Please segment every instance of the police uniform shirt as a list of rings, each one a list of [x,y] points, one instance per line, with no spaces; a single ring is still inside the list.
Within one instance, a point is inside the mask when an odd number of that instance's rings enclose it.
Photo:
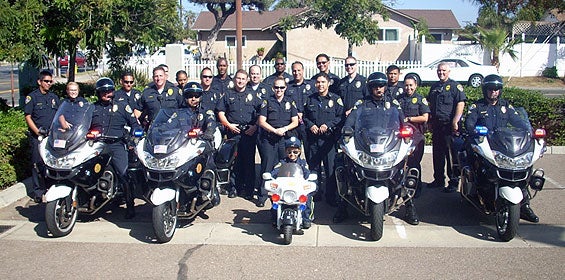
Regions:
[[[446,82],[437,82],[431,87],[428,98],[432,119],[433,122],[446,123],[450,123],[454,116],[457,103],[466,101],[466,97],[461,85],[449,78]]]
[[[200,102],[200,106],[206,110],[211,110],[215,111],[216,109],[217,103],[219,99],[219,93],[216,92],[212,89],[211,89],[207,91],[203,91],[203,93]]]
[[[260,115],[266,117],[266,122],[275,128],[279,128],[287,125],[291,123],[291,118],[297,116],[297,110],[293,100],[290,97],[284,96],[280,102],[273,96],[272,96],[267,99],[263,100],[260,110]]]
[[[258,112],[262,101],[256,95],[251,93],[246,90],[242,92],[237,92],[232,89],[227,92],[218,103],[217,110],[219,112],[224,112],[227,119],[230,123],[237,124],[247,124],[254,125],[256,122]]]
[[[399,102],[391,97],[385,95],[384,99],[377,100],[371,97],[367,97],[367,98],[363,100],[359,100],[354,106],[351,112],[348,116],[344,124],[344,127],[356,128],[356,122],[360,114],[364,113],[374,116],[373,120],[377,122],[384,118],[384,116],[392,113],[391,109],[392,110],[398,110],[398,121],[401,126],[404,122],[404,115],[401,107]]]
[[[296,84],[296,80],[292,80],[288,85],[285,94],[285,96],[292,98],[296,105],[297,109],[299,113],[304,113],[304,105],[308,97],[314,93],[315,93],[315,88],[312,84],[310,80],[305,80],[300,84]]]
[[[136,89],[132,89],[129,93],[129,94],[122,89],[119,90],[114,92],[114,98],[112,99],[122,102],[127,102],[132,109],[135,110],[142,111],[142,109],[139,105],[139,101],[141,98],[142,93]]]
[[[339,84],[341,79],[336,75],[330,72],[327,73],[330,79],[329,84],[329,91],[334,93],[338,93],[339,91]],[[315,85],[317,77],[321,74],[319,73],[318,73],[311,78],[312,83]]]
[[[114,101],[112,102],[103,102],[99,101],[94,104],[95,106],[92,118],[91,128],[99,130],[103,135],[120,138],[124,136],[125,132],[124,126],[129,126],[134,130],[139,128],[137,121],[132,115],[132,111],[127,102]]]
[[[486,126],[490,132],[491,131],[500,127],[507,127],[509,123],[511,126],[523,129],[529,129],[530,127],[528,122],[522,118],[514,108],[507,100],[499,99],[495,105],[491,105],[486,99],[481,99],[470,106],[468,114],[465,121],[465,127],[468,132],[473,133],[476,125]]]
[[[342,120],[344,116],[344,109],[342,100],[338,95],[330,92],[325,96],[321,96],[317,93],[310,95],[306,101],[304,112],[303,120],[308,130],[315,125],[319,127],[324,124],[330,129],[334,129]]]
[[[212,109],[208,109],[202,106],[202,102],[198,107],[194,109],[190,108],[187,110],[190,110],[192,115],[192,126],[194,127],[201,128],[203,132],[211,134],[215,132],[217,125],[215,114]]]
[[[387,85],[386,93],[384,94],[388,94],[393,98],[398,99],[404,92],[404,82],[400,81],[398,81],[396,85]]]
[[[146,88],[142,93],[138,103],[138,108],[141,108],[144,114],[149,116],[149,121],[153,120],[156,115],[161,108],[172,108],[174,109],[179,108],[186,107],[186,103],[180,91],[177,87],[173,86],[166,85],[160,94],[155,87],[150,87]]]
[[[233,89],[234,87],[234,82],[230,76],[228,75],[227,74],[225,79],[222,79],[220,75],[219,74],[215,76],[214,75],[211,86],[212,90],[219,93],[219,97],[221,97],[229,90]]]
[[[405,117],[414,117],[421,116],[426,113],[430,113],[430,109],[427,101],[424,97],[417,93],[415,93],[410,96],[404,92],[403,94],[399,95],[397,99],[400,104]],[[424,134],[424,127],[423,123],[412,123],[417,129],[420,134]]]
[[[274,81],[280,76],[276,73],[274,73],[262,80],[262,82],[268,87],[266,88],[268,88],[272,90],[273,85],[274,87]],[[294,78],[294,77],[286,72],[281,73],[281,77],[285,80],[286,84],[289,84]]]
[[[250,81],[247,85],[247,91],[253,93],[251,94],[255,94],[258,98],[262,99],[266,99],[271,95],[273,94],[272,88],[269,88],[265,83],[261,82],[257,85],[255,89],[254,88]]]
[[[49,91],[45,94],[42,94],[40,90],[36,89],[27,96],[25,100],[24,111],[24,115],[30,115],[37,128],[49,129],[58,108],[60,104],[60,99],[53,93]]]
[[[366,79],[364,76],[357,74],[353,80],[349,82],[349,76],[342,78],[339,83],[339,93],[344,103],[344,107],[346,111],[352,108],[358,100],[362,100],[367,96]]]

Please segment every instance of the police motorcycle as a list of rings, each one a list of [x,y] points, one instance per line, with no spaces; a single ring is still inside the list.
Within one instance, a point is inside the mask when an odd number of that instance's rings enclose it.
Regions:
[[[220,149],[221,135],[217,128],[213,140],[205,140],[201,137],[203,132],[193,125],[193,118],[197,116],[193,114],[187,109],[161,109],[152,123],[145,138],[141,139],[136,147],[136,153],[143,167],[147,183],[146,200],[153,205],[152,221],[153,227],[157,240],[162,243],[170,241],[174,234],[177,226],[178,218],[192,219],[204,211],[218,205],[220,201],[218,179],[214,161],[217,149]]]
[[[414,149],[412,137],[414,129],[409,125],[401,126],[398,110],[373,110],[360,112],[354,130],[350,127],[344,127],[342,131],[343,136],[339,143],[343,153],[336,163],[336,179],[338,192],[344,201],[369,218],[371,238],[376,241],[382,239],[383,231],[384,215],[394,212],[407,202],[414,197],[418,180],[418,169],[406,170],[406,159]]]
[[[520,206],[525,194],[533,198],[537,192],[542,190],[545,181],[544,176],[544,170],[540,168],[534,170],[533,165],[542,156],[546,149],[545,137],[546,133],[544,129],[533,130],[524,109],[520,107],[514,108],[523,122],[523,127],[519,127],[510,125],[497,127],[491,131],[484,125],[477,124],[472,132],[467,132],[468,151],[459,151],[458,156],[459,162],[463,163],[461,169],[460,192],[462,197],[482,213],[495,216],[497,233],[501,240],[506,242],[512,240],[517,233],[520,216]],[[502,80],[500,79],[500,87],[502,87]]]
[[[46,175],[55,181],[46,194],[46,202],[45,218],[48,231],[55,237],[66,236],[71,232],[76,222],[78,213],[92,215],[96,213],[111,201],[122,195],[122,191],[118,187],[117,176],[111,164],[111,155],[106,148],[107,143],[122,140],[101,135],[99,131],[89,130],[95,105],[88,103],[73,103],[66,101],[60,105],[51,126],[49,136],[40,142],[40,154],[46,165]]]
[[[301,166],[297,163],[284,163],[280,168],[277,177],[273,178],[272,174],[267,172],[262,174],[264,182],[264,189],[268,191],[271,195],[272,205],[272,209],[276,211],[276,227],[283,235],[285,245],[289,245],[292,241],[293,232],[300,232],[302,225],[302,213],[306,208],[309,194],[316,191],[317,187],[316,182],[317,178],[317,174],[311,173],[305,181],[304,174]]]

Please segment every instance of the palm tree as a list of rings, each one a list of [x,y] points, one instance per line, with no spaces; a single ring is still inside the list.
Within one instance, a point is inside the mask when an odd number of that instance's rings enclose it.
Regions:
[[[500,63],[500,54],[509,54],[512,59],[515,60],[517,59],[516,51],[513,49],[515,45],[521,42],[521,38],[515,38],[513,39],[509,38],[507,31],[501,27],[494,27],[490,29],[484,28],[477,26],[478,33],[472,34],[465,34],[465,36],[469,36],[475,40],[480,44],[482,48],[492,51],[491,58],[491,65],[492,65],[499,69]]]

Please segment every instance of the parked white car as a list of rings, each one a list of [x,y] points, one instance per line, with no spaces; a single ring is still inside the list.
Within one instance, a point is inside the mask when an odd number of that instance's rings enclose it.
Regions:
[[[488,65],[483,65],[466,59],[458,58],[447,58],[438,60],[424,67],[419,68],[405,69],[401,70],[402,73],[400,78],[401,80],[406,76],[411,75],[415,77],[419,85],[423,83],[433,83],[438,81],[437,72],[437,65],[442,62],[447,62],[450,66],[451,71],[449,77],[450,78],[461,83],[469,85],[476,88],[481,86],[484,77],[491,74],[497,74],[497,70],[496,67]]]

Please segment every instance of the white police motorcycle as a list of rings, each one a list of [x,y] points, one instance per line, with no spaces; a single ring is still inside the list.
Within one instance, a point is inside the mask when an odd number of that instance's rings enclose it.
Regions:
[[[398,110],[388,110],[383,115],[373,110],[368,113],[360,113],[353,132],[352,128],[343,127],[343,138],[340,144],[343,154],[336,164],[336,178],[338,193],[345,201],[370,219],[371,232],[371,238],[376,241],[382,239],[384,215],[394,212],[414,196],[417,185],[418,169],[406,170],[406,159],[414,150],[412,137],[414,128],[407,126],[401,127]]]
[[[313,173],[308,176],[307,180],[304,179],[304,174],[301,166],[297,163],[284,163],[280,168],[276,179],[269,173],[263,173],[262,177],[264,181],[264,189],[268,191],[271,195],[272,204],[272,209],[276,211],[276,228],[283,234],[284,244],[288,246],[292,241],[293,232],[297,232],[301,230],[302,222],[302,213],[306,208],[306,204],[308,200],[308,195],[317,189],[316,181],[317,179],[317,174]]]
[[[111,164],[112,155],[105,150],[107,142],[121,141],[121,139],[111,138],[101,135],[99,131],[89,130],[95,105],[85,102],[72,103],[65,100],[60,106],[51,125],[49,136],[41,141],[39,150],[46,167],[46,175],[56,182],[46,192],[46,201],[45,218],[48,231],[55,237],[59,237],[67,235],[71,232],[75,224],[79,213],[91,215],[96,213],[111,201],[122,195],[122,191],[118,189],[117,175]]]
[[[214,160],[216,152],[221,142],[221,135],[218,129],[214,134],[214,141],[202,140],[200,128],[193,127],[193,115],[187,108],[181,109],[161,109],[152,123],[145,138],[141,139],[136,147],[136,153],[143,166],[145,176],[147,180],[147,188],[146,200],[153,205],[152,222],[157,241],[164,243],[171,240],[176,230],[178,218],[192,219],[205,210],[217,206],[220,202],[219,190]]]
[[[528,124],[529,128],[505,127],[500,127],[491,132],[484,126],[476,126],[474,134],[468,137],[472,154],[468,156],[466,151],[459,152],[458,157],[459,162],[470,162],[462,167],[460,184],[461,196],[480,211],[486,214],[494,214],[497,232],[501,240],[506,241],[512,240],[517,232],[520,216],[520,204],[523,198],[522,188],[536,192],[542,190],[545,181],[543,168],[533,170],[534,163],[542,156],[546,149],[545,137],[546,133],[544,129],[533,130],[528,120],[527,114],[523,108],[515,108],[518,113]]]

